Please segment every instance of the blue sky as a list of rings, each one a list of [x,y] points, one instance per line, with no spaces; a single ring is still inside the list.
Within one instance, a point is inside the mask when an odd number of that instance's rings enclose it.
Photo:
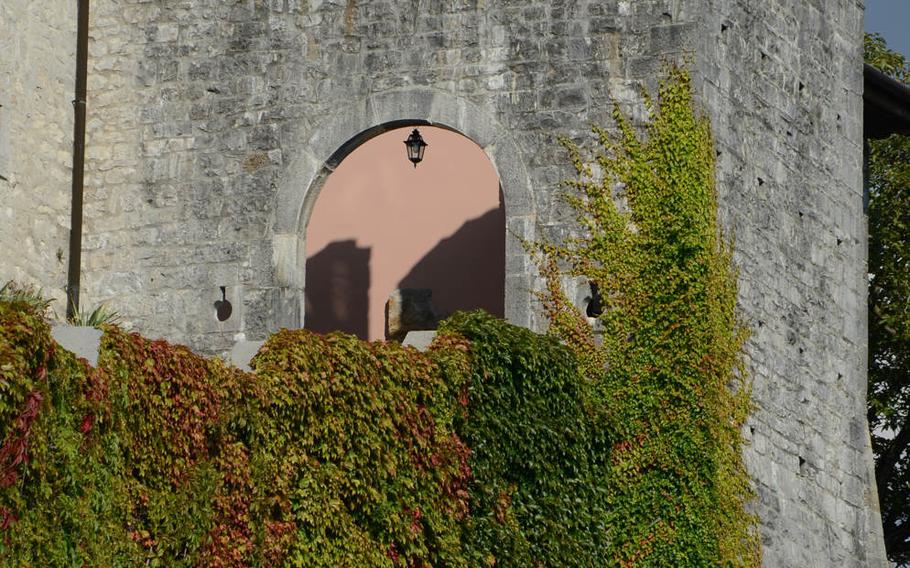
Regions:
[[[866,32],[878,32],[887,40],[888,47],[910,58],[910,0],[866,0],[865,25]]]

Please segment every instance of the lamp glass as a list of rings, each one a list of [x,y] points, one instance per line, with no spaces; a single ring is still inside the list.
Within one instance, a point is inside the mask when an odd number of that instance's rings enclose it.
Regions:
[[[425,149],[428,145],[422,138],[418,129],[415,128],[410,135],[407,140],[404,141],[407,149],[408,159],[416,166],[419,162],[423,160]]]

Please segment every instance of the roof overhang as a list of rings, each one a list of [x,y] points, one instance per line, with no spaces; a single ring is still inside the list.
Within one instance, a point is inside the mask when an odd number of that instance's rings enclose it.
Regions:
[[[910,87],[890,77],[872,66],[864,64],[864,138],[871,139],[884,138],[895,133],[906,135],[910,135]]]

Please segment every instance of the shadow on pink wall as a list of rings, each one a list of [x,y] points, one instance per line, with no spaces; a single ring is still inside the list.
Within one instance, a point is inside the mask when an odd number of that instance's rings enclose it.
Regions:
[[[368,334],[368,293],[370,286],[370,249],[366,247],[358,247],[353,239],[331,243],[311,258],[307,259],[305,299],[306,329],[323,333],[340,330],[365,338]]]
[[[451,236],[440,241],[428,254],[418,261],[410,271],[399,283],[399,288],[424,288],[433,290],[433,304],[439,314],[445,317],[456,311],[481,308],[499,317],[503,317],[504,307],[505,252],[504,210],[501,206],[475,219],[468,221]]]
[[[459,310],[483,309],[501,318],[504,313],[504,280],[505,276],[504,209],[500,206],[475,219],[469,220],[452,235],[442,240],[417,262],[398,284],[398,288],[431,289],[433,307],[440,316],[445,317]],[[306,261],[306,328],[323,333],[338,330],[353,334],[368,339],[368,293],[370,286],[370,249],[357,246],[353,240],[334,241]]]

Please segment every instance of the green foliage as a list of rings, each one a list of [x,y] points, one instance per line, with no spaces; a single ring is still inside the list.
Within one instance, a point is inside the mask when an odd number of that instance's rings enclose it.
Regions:
[[[876,477],[881,507],[886,547],[890,560],[900,565],[910,565],[910,414],[910,281],[910,143],[910,138],[898,134],[885,139],[869,141],[868,169],[869,203],[869,373],[868,414],[876,463]],[[910,63],[899,53],[889,50],[881,36],[867,35],[865,39],[865,57],[867,62],[900,81],[910,81]]]
[[[286,549],[290,564],[304,566],[462,565],[459,522],[467,513],[468,450],[452,430],[449,392],[458,385],[459,374],[448,378],[430,357],[393,343],[366,343],[344,334],[317,335],[303,330],[279,332],[271,338],[253,362],[270,403],[255,411],[255,420],[250,421],[252,485],[263,489],[260,503],[273,512],[266,523],[295,525],[298,535]]]
[[[207,564],[233,566],[250,546],[244,520],[231,517],[230,513],[245,514],[241,505],[236,511],[226,511],[224,503],[230,500],[236,468],[242,464],[243,456],[233,456],[237,462],[225,462],[224,454],[232,450],[233,434],[230,428],[233,408],[242,400],[258,396],[253,377],[227,367],[218,359],[203,359],[181,346],[172,346],[162,341],[151,342],[113,327],[105,327],[98,368],[105,378],[99,396],[104,406],[97,426],[102,434],[108,427],[116,439],[124,471],[119,474],[119,495],[129,503],[126,525],[131,539],[141,545],[143,561],[162,566],[189,565],[203,560]],[[221,527],[228,522],[234,522],[235,549],[229,553],[218,548]]]
[[[29,310],[33,311],[42,316],[46,313],[51,303],[50,300],[45,299],[40,289],[33,286],[24,286],[19,284],[14,281],[7,281],[0,289],[0,301],[8,302],[16,304],[24,304]]]
[[[4,439],[16,436],[16,431],[24,428],[30,419],[21,420],[17,417],[28,399],[30,405],[39,404],[34,400],[36,395],[40,396],[41,388],[46,382],[48,364],[55,350],[49,337],[50,327],[42,317],[46,305],[28,298],[22,299],[16,294],[11,294],[8,286],[3,287],[5,298],[0,300],[0,393],[0,436]],[[8,455],[0,450],[0,485],[6,481],[12,470],[12,462],[21,458],[17,455]]]
[[[100,328],[104,324],[110,324],[115,325],[120,323],[120,316],[118,312],[110,309],[104,304],[99,304],[91,312],[87,312],[76,309],[68,322],[72,325]]]
[[[191,566],[381,566],[462,565],[460,532],[468,510],[468,449],[452,431],[455,394],[467,376],[465,342],[450,339],[451,348],[440,347],[439,361],[395,344],[368,344],[341,334],[322,337],[306,332],[282,332],[272,337],[256,360],[258,374],[244,373],[161,341],[152,341],[106,326],[97,370],[54,347],[45,321],[18,305],[0,302],[3,374],[0,516],[0,558],[4,564],[47,566]]]
[[[340,333],[321,336],[305,331],[283,331],[271,337],[254,360],[255,373],[245,373],[161,341],[151,341],[106,325],[96,370],[54,345],[47,325],[32,303],[0,302],[0,350],[3,392],[0,419],[0,559],[4,564],[46,566],[280,566],[583,566],[598,564],[605,546],[603,476],[606,449],[586,408],[587,388],[573,355],[557,342],[475,312],[452,318],[426,354],[396,344],[366,343]]]
[[[457,314],[442,324],[441,333],[454,333],[470,341],[471,377],[462,399],[465,412],[455,423],[458,433],[471,449],[471,516],[467,519],[464,539],[465,553],[470,566],[586,566],[601,565],[606,533],[601,523],[604,517],[603,473],[607,444],[596,436],[595,422],[587,411],[585,387],[573,355],[555,340],[511,325],[479,312]]]
[[[759,566],[760,551],[755,518],[745,510],[752,494],[741,458],[741,428],[750,406],[741,354],[747,331],[736,315],[737,275],[731,264],[731,246],[719,233],[716,212],[714,145],[708,122],[694,111],[689,74],[674,66],[660,85],[657,102],[648,101],[652,117],[643,138],[618,110],[614,112],[619,138],[595,128],[604,150],[597,155],[600,176],[582,159],[581,150],[565,142],[578,174],[565,198],[575,211],[582,235],[559,245],[535,245],[548,288],[540,296],[551,323],[551,332],[575,351],[592,383],[592,404],[612,445],[604,483],[607,506],[603,522],[608,536],[607,563],[621,565],[688,566],[722,565]],[[599,318],[602,344],[584,317],[562,292],[562,266],[569,276],[582,277],[598,286],[605,312]]]
[[[100,377],[52,342],[42,308],[31,302],[10,303],[0,300],[0,365],[3,389],[0,401],[0,440],[0,534],[0,557],[5,565],[52,566],[81,566],[81,558],[93,558],[96,565],[127,565],[135,546],[127,537],[124,514],[126,504],[116,490],[121,466],[115,440],[108,436],[97,437],[95,444],[85,444],[93,422],[89,416],[100,410],[97,394]]]
[[[866,63],[875,67],[881,71],[897,80],[905,83],[910,82],[910,64],[903,55],[888,48],[884,38],[879,34],[865,34],[864,39],[864,59]]]

